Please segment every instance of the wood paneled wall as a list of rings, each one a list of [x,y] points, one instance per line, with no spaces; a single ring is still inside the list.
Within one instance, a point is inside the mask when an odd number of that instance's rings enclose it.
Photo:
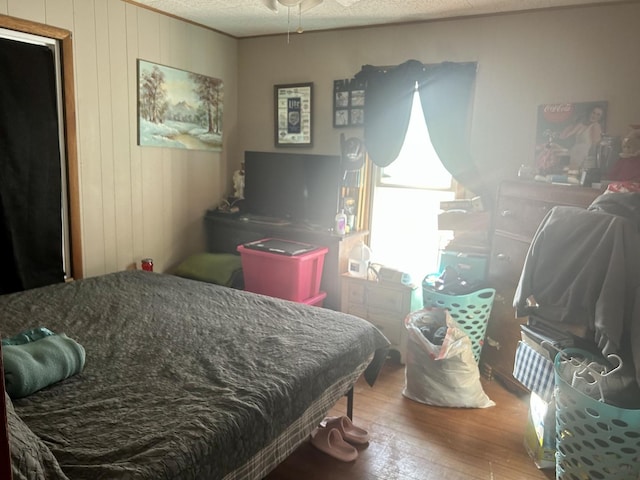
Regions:
[[[69,30],[73,36],[80,197],[84,276],[92,276],[130,268],[134,263],[139,267],[141,258],[153,257],[156,271],[166,271],[187,255],[204,249],[203,213],[231,191],[229,165],[240,162],[228,156],[235,142],[233,133],[237,128],[237,41],[219,33],[118,0],[0,0],[0,13]],[[222,79],[224,83],[224,147],[222,152],[214,152],[137,146],[137,77],[136,62],[138,58]]]

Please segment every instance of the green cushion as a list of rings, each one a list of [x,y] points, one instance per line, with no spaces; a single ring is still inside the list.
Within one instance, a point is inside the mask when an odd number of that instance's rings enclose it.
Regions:
[[[177,267],[174,274],[183,277],[230,287],[233,285],[234,278],[242,267],[240,255],[221,253],[199,253],[190,256]]]

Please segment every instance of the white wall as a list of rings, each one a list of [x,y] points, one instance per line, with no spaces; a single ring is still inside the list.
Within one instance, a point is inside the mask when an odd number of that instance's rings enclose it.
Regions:
[[[156,271],[162,271],[181,261],[187,254],[204,249],[202,221],[205,210],[215,205],[226,192],[229,174],[227,167],[228,152],[234,148],[234,133],[237,127],[237,41],[221,34],[117,0],[0,0],[0,13],[65,29],[72,32],[74,53],[84,275],[91,276],[124,269],[146,257],[154,258]],[[222,79],[224,83],[224,148],[222,153],[137,146],[137,91],[136,62],[138,58]]]
[[[520,163],[533,162],[537,107],[543,103],[608,100],[608,133],[623,135],[631,122],[640,123],[640,64],[634,54],[640,44],[640,30],[637,26],[640,15],[640,4],[636,2],[611,6],[567,8],[525,13],[507,14],[388,27],[316,33],[293,34],[288,45],[284,36],[239,40],[239,83],[240,152],[251,149],[273,151],[273,84],[314,81],[315,87],[315,104],[314,153],[338,153],[340,129],[332,128],[332,89],[334,80],[352,77],[364,65],[395,65],[412,58],[426,63],[476,61],[478,66],[471,137],[473,158],[492,176],[515,176]],[[353,129],[344,133],[362,135],[361,130]]]

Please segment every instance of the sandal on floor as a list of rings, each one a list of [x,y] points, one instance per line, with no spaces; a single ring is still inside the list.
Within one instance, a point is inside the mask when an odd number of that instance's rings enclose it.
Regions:
[[[355,426],[347,416],[343,416],[339,417],[329,417],[325,418],[321,425],[324,424],[327,429],[333,428],[338,430],[342,438],[346,441],[353,444],[366,444],[369,440],[369,435],[367,431],[359,427]]]
[[[358,455],[358,451],[351,445],[344,441],[338,430],[334,428],[326,428],[318,427],[311,434],[311,444],[323,452],[335,458],[344,462],[350,462],[356,459]]]

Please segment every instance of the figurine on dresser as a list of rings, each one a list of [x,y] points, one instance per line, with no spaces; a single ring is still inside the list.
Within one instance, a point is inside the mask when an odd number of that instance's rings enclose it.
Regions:
[[[611,181],[640,181],[640,125],[632,125],[631,130],[622,141],[621,148],[621,152],[618,160],[613,166],[609,172],[607,179]]]
[[[240,169],[235,171],[233,174],[234,196],[237,199],[244,199],[245,174],[244,171],[244,164],[242,164]]]
[[[234,191],[233,195],[225,198],[222,201],[214,211],[217,213],[237,215],[242,209],[244,201],[244,189],[245,183],[244,162],[239,170],[234,171],[232,178]]]

